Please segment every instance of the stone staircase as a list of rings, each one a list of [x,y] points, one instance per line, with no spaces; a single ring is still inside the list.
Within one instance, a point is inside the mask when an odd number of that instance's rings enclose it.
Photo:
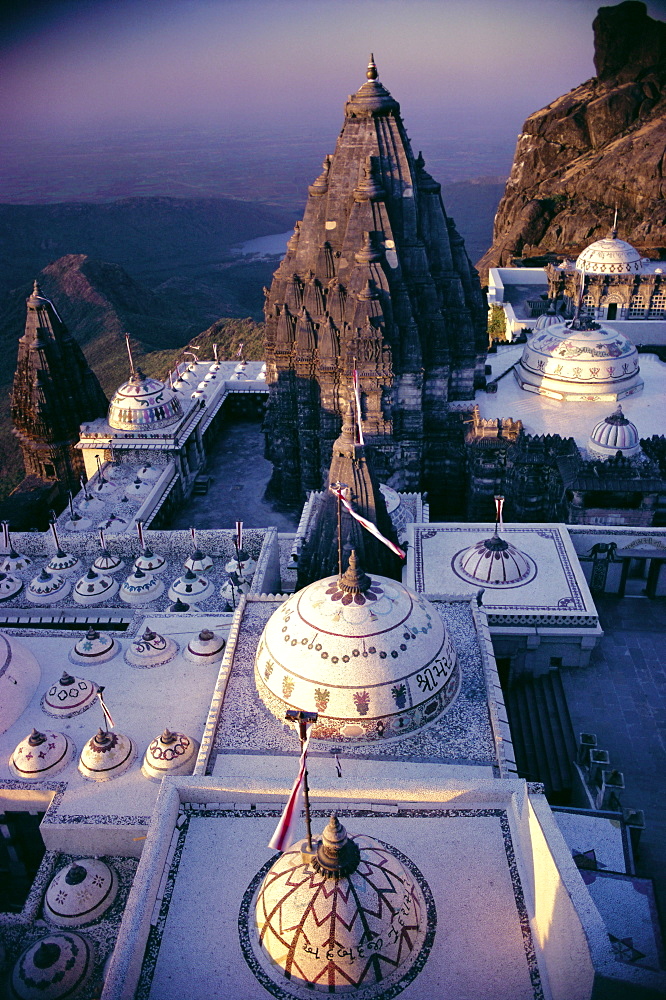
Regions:
[[[543,782],[546,794],[551,803],[565,805],[570,802],[573,779],[573,762],[576,756],[576,742],[559,671],[554,670],[539,676],[527,676],[514,683],[504,696],[512,735],[518,773],[527,780]]]

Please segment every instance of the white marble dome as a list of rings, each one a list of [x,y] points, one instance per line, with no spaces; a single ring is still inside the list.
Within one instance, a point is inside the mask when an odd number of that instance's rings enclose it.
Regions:
[[[9,769],[15,776],[25,780],[42,780],[60,772],[67,767],[75,755],[76,749],[69,737],[62,733],[49,730],[41,731],[33,729],[31,733],[17,745],[9,760]]]
[[[41,676],[40,665],[31,651],[18,640],[0,632],[0,734],[4,733],[19,719],[30,702],[38,686]]]
[[[589,245],[577,258],[575,266],[578,271],[595,274],[634,274],[641,273],[643,266],[643,261],[640,253],[629,243],[612,235],[596,241]]]
[[[353,551],[348,569],[341,577],[333,576],[311,584],[290,597],[272,615],[264,629],[255,658],[255,681],[258,693],[271,712],[282,722],[287,709],[295,708],[320,714],[312,735],[324,739],[376,740],[415,731],[431,721],[450,705],[459,691],[461,675],[454,646],[436,609],[426,599],[396,581],[380,576],[369,577],[358,567]]]
[[[249,936],[252,949],[266,976],[293,996],[349,993],[365,998],[393,997],[422,966],[427,953],[428,905],[421,883],[389,846],[367,835],[349,835],[334,815],[322,834],[313,859],[301,854],[305,840],[288,848],[269,869],[257,893]]]
[[[58,681],[53,683],[47,690],[41,700],[41,708],[48,715],[58,718],[66,718],[75,716],[87,710],[94,702],[97,697],[97,686],[92,680],[72,676],[65,670]]]
[[[552,307],[549,310],[541,314],[538,318],[533,329],[537,332],[545,329],[557,323],[562,322],[562,317],[558,315]]]
[[[142,772],[144,776],[154,781],[159,781],[165,776],[190,775],[194,770],[199,749],[198,741],[182,733],[175,732],[165,729],[162,734],[155,738],[149,745],[145,753],[142,765]]]
[[[514,373],[522,389],[557,399],[571,401],[591,401],[614,400],[639,392],[643,386],[636,347],[620,332],[586,320],[561,321],[535,333],[526,344],[520,361],[514,368]]]
[[[95,970],[96,952],[93,942],[76,933],[64,930],[45,936],[27,947],[16,962],[11,977],[11,996],[20,1000],[59,1000],[82,996]]]
[[[453,558],[452,567],[457,576],[473,585],[492,588],[515,587],[524,585],[534,579],[538,570],[533,560],[495,532],[490,538],[483,539],[457,553]]]
[[[623,413],[620,405],[617,410],[597,423],[592,430],[588,443],[588,450],[600,458],[607,458],[616,455],[619,450],[626,458],[641,452],[639,435],[636,427]]]
[[[179,397],[172,389],[156,379],[144,376],[141,372],[137,372],[115,392],[110,404],[108,414],[108,422],[111,427],[120,430],[135,431],[139,432],[169,426],[182,419],[183,413]]]
[[[106,912],[115,900],[118,889],[118,879],[114,869],[99,859],[85,858],[68,864],[58,872],[51,881],[46,891],[44,903],[44,913],[48,920],[60,927],[79,927],[96,920]]]

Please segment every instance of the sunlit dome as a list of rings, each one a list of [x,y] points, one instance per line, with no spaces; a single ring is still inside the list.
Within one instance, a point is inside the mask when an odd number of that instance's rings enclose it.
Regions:
[[[165,427],[175,423],[182,419],[183,413],[179,397],[172,389],[156,379],[144,376],[139,370],[115,392],[109,407],[108,418],[109,425],[118,430],[141,431],[151,427]]]
[[[634,274],[641,273],[643,266],[643,260],[640,253],[629,243],[612,235],[596,241],[591,244],[578,256],[575,266],[578,271],[593,274]]]
[[[537,320],[534,327],[534,331],[541,331],[555,324],[562,322],[562,317],[557,314],[555,310],[552,306],[545,312],[540,315]]]
[[[401,855],[384,842],[365,835],[349,835],[336,816],[332,816],[316,847],[314,858],[302,854],[303,841],[288,848],[271,866],[257,893],[253,921],[248,929],[251,947],[263,973],[258,976],[267,988],[266,978],[284,988],[276,995],[302,997],[320,994],[346,994],[375,1000],[394,995],[398,981],[413,978],[424,965],[428,949],[430,891],[422,876],[418,879]]]
[[[617,410],[597,423],[592,430],[588,443],[588,450],[601,458],[606,458],[616,455],[619,450],[626,458],[636,454],[641,451],[638,429],[623,413],[620,405]]]
[[[437,717],[456,697],[460,684],[460,671],[453,644],[436,609],[423,597],[394,580],[379,576],[368,577],[358,566],[353,552],[348,569],[341,577],[334,576],[315,582],[293,595],[276,610],[266,624],[255,658],[255,681],[260,697],[275,716],[282,721],[289,707],[320,713],[312,735],[326,739],[380,739],[419,729]]]
[[[453,571],[462,579],[477,586],[496,588],[521,586],[531,581],[536,575],[537,569],[533,560],[495,532],[490,538],[484,539],[458,552],[453,560]]]
[[[615,400],[639,392],[643,387],[636,348],[624,334],[588,320],[559,321],[536,332],[525,346],[520,362],[514,368],[514,374],[523,389],[556,399],[575,401]]]

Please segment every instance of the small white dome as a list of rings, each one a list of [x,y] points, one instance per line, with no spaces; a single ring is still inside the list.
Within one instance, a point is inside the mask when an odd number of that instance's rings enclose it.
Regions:
[[[79,771],[84,777],[97,781],[109,780],[119,776],[130,768],[136,758],[136,751],[133,741],[128,737],[114,731],[104,731],[100,728],[96,735],[87,742],[82,751],[78,766]]]
[[[18,577],[5,572],[0,572],[0,601],[8,600],[19,593],[23,586],[23,581]]]
[[[457,553],[454,557],[452,567],[457,576],[473,585],[495,588],[522,586],[534,579],[537,569],[533,560],[496,533],[489,538],[481,540]]]
[[[125,653],[125,661],[132,666],[142,668],[151,668],[166,664],[172,660],[178,651],[178,645],[173,639],[161,635],[146,627],[142,636],[134,639]]]
[[[118,880],[114,869],[99,859],[85,858],[70,863],[60,870],[51,881],[45,894],[44,913],[48,920],[60,927],[78,927],[92,922],[102,916],[114,902],[118,888]]]
[[[184,658],[191,662],[200,663],[213,663],[218,662],[222,659],[225,646],[225,639],[208,629],[203,629],[198,635],[189,642],[183,654]]]
[[[84,606],[93,606],[112,599],[118,591],[118,582],[110,575],[98,573],[92,567],[75,583],[73,594],[74,602]]]
[[[557,323],[562,322],[562,317],[557,315],[554,309],[550,309],[546,312],[541,314],[538,318],[533,331],[538,331],[543,330]]]
[[[159,574],[163,573],[167,567],[166,559],[160,553],[154,553],[150,547],[146,546],[141,553],[135,560],[133,565],[135,569],[140,569],[143,573]]]
[[[30,582],[26,594],[27,600],[36,605],[46,605],[56,603],[67,595],[71,588],[71,584],[60,575],[49,573],[46,569],[42,569],[41,573]]]
[[[458,694],[461,676],[455,650],[439,613],[426,599],[396,581],[380,576],[368,577],[358,566],[353,551],[348,569],[341,577],[333,576],[311,584],[284,601],[267,622],[255,657],[255,681],[258,693],[271,712],[282,721],[288,708],[298,708],[320,714],[312,732],[316,738],[375,740],[402,734],[422,728],[449,707]]]
[[[43,937],[26,948],[15,964],[11,980],[12,995],[21,1000],[59,1000],[81,995],[95,971],[95,946],[91,941],[72,931],[61,931]]]
[[[151,573],[146,573],[140,569],[135,569],[133,573],[124,581],[120,588],[120,598],[128,604],[139,605],[152,601],[161,596],[164,591],[164,583]]]
[[[112,637],[105,633],[101,633],[91,626],[82,637],[78,639],[75,645],[69,653],[69,658],[72,663],[79,664],[95,664],[108,661],[118,653],[120,648],[118,642]]]
[[[199,743],[191,737],[165,729],[162,734],[154,739],[147,748],[142,765],[142,773],[151,780],[158,781],[167,775],[188,775],[193,773],[199,749]]]
[[[588,443],[588,449],[594,454],[603,458],[614,456],[619,451],[627,457],[637,454],[641,450],[638,429],[623,413],[620,405],[617,410],[597,423],[592,430]]]
[[[187,603],[204,601],[214,593],[215,587],[208,577],[194,572],[189,568],[179,577],[173,581],[168,591],[169,598],[173,601],[180,600]]]
[[[33,728],[29,736],[22,740],[15,749],[9,760],[10,771],[16,776],[24,780],[41,780],[64,770],[72,760],[76,752],[75,746],[65,734],[46,730],[41,732]]]
[[[641,254],[630,244],[611,235],[591,243],[578,257],[575,266],[578,271],[595,274],[632,274],[641,273],[643,266]]]
[[[72,676],[65,670],[59,681],[55,682],[41,698],[41,708],[48,715],[54,717],[67,718],[75,716],[87,710],[93,703],[97,696],[97,687],[92,681]]]

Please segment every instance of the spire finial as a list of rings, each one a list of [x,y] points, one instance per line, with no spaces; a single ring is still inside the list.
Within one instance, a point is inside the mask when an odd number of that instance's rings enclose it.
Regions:
[[[352,594],[363,593],[368,590],[372,581],[358,564],[356,553],[353,548],[350,554],[348,567],[344,574],[339,578],[339,583],[340,589],[347,593]]]
[[[368,80],[373,81],[378,78],[378,73],[376,65],[374,61],[374,55],[375,54],[371,53],[367,69],[366,76]]]
[[[617,239],[618,233],[617,225],[618,213],[617,204],[615,207],[613,224],[611,232],[611,238]]]

